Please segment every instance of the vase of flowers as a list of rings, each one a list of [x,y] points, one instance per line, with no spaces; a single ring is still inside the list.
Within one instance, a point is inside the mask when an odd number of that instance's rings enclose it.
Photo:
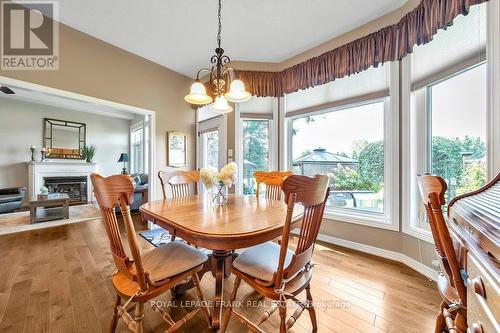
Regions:
[[[232,162],[224,166],[218,173],[218,170],[214,168],[204,168],[200,170],[200,178],[204,184],[206,188],[210,190],[211,200],[212,205],[216,207],[219,206],[223,206],[227,204],[228,196],[228,188],[232,186],[236,182],[237,176],[237,167],[236,163]]]

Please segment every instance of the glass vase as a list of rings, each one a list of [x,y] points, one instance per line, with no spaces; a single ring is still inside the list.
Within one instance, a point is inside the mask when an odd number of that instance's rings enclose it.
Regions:
[[[228,198],[228,187],[222,182],[218,182],[211,190],[211,194],[212,206],[215,207],[223,206],[227,204]]]

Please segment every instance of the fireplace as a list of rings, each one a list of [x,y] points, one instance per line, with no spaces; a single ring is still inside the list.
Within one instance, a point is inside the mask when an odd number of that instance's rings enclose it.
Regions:
[[[87,203],[87,186],[88,176],[59,176],[57,177],[43,177],[44,185],[49,189],[49,193],[66,193],[70,198],[70,204],[74,205]]]

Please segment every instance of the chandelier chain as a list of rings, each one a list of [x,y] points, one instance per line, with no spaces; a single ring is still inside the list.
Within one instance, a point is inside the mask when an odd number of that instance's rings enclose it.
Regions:
[[[222,28],[221,19],[221,0],[219,0],[218,5],[218,29],[217,40],[218,46],[220,49],[221,45],[221,32]]]

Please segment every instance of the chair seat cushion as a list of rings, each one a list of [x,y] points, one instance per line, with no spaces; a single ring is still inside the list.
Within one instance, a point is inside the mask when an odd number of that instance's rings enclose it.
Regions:
[[[184,243],[175,241],[156,248],[148,252],[143,255],[143,266],[145,271],[149,273],[151,280],[155,281],[161,281],[167,278],[183,273],[196,267],[205,262],[208,258],[206,254]]]
[[[249,248],[239,255],[233,262],[233,267],[244,273],[261,280],[270,282],[273,278],[273,274],[277,271],[281,246],[272,242],[268,242]],[[294,254],[291,250],[288,249],[285,259],[284,268],[286,268],[290,263]]]

